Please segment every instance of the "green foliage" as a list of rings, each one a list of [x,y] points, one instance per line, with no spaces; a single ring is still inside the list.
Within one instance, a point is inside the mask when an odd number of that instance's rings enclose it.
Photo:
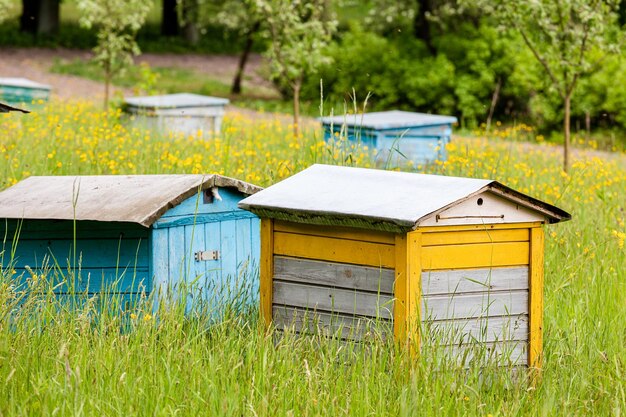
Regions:
[[[108,103],[108,90],[111,79],[133,64],[132,56],[140,54],[140,50],[135,40],[136,33],[144,23],[152,5],[151,0],[78,0],[78,8],[82,14],[80,20],[81,24],[87,28],[98,26],[97,45],[94,49],[94,60],[104,69],[106,88],[105,97],[105,108]]]
[[[435,41],[438,52],[436,56],[431,56],[421,41],[408,37],[387,38],[364,30],[358,26],[353,26],[350,31],[327,49],[334,63],[323,66],[319,73],[310,76],[304,93],[307,98],[313,99],[319,92],[317,85],[319,78],[323,78],[325,93],[333,104],[348,101],[353,90],[362,95],[372,92],[371,102],[373,109],[403,108],[421,111],[448,114],[459,114],[465,123],[473,125],[486,117],[492,92],[499,78],[505,79],[512,70],[510,54],[514,40],[499,35],[497,31],[484,25],[478,27],[468,24],[458,28],[455,32],[438,37]]]
[[[12,9],[12,4],[11,0],[0,0],[0,22],[2,22],[9,17],[11,9]]]
[[[336,28],[336,21],[328,16],[329,10],[326,0],[307,1],[303,0],[252,0],[257,14],[262,18],[267,30],[267,35],[270,42],[266,55],[268,59],[272,80],[280,85],[288,87],[293,94],[294,108],[294,135],[299,136],[300,93],[306,75],[315,72],[324,64],[330,62],[330,57],[323,52],[331,39],[332,35]]]

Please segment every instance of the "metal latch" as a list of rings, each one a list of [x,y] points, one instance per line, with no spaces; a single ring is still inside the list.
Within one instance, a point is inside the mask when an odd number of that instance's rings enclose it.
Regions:
[[[210,251],[203,251],[195,252],[194,257],[197,262],[201,261],[218,260],[219,258],[219,251],[217,250],[214,250]]]

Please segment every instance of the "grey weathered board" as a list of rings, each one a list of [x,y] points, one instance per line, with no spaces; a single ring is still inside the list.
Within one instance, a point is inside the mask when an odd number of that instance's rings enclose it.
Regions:
[[[528,290],[515,290],[517,291],[493,292],[462,294],[449,294],[430,296],[426,296],[422,298],[422,310],[424,318],[430,320],[442,320],[494,316],[517,315],[528,313]]]
[[[422,273],[422,295],[448,294],[457,294],[473,292],[523,290],[528,289],[528,283],[529,271],[527,266],[522,267],[506,268],[496,268],[464,270],[427,271]]]
[[[385,294],[393,295],[394,277],[394,270],[389,269],[366,267],[337,263],[305,260],[278,256],[274,256],[274,279],[285,281],[298,282],[316,285],[322,285]]]
[[[478,342],[493,342],[507,340],[526,341],[528,337],[528,316],[524,314],[517,316],[511,316],[489,317],[477,319],[461,320],[452,320],[436,321],[430,322],[426,328],[427,335],[424,339],[426,343],[433,344],[457,345]]]
[[[273,286],[273,301],[275,305],[286,305],[305,308],[311,310],[320,310],[333,313],[353,314],[386,319],[392,319],[393,296],[362,292],[351,290],[279,281],[275,280]]]
[[[443,357],[461,366],[467,366],[472,362],[476,362],[481,365],[486,365],[490,364],[504,366],[526,365],[528,360],[527,345],[525,342],[514,342],[475,344],[458,346],[452,346],[434,347],[436,357]]]
[[[392,322],[387,320],[378,320],[360,316],[352,316],[319,312],[293,307],[273,305],[273,317],[274,325],[279,329],[292,329],[298,333],[305,333],[322,334],[324,335],[359,341],[367,339],[378,339],[387,340],[392,334]]]

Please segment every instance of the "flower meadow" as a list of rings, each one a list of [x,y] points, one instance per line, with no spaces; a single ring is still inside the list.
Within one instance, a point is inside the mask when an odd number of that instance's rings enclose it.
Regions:
[[[256,312],[228,315],[215,324],[201,317],[185,317],[181,310],[173,309],[156,318],[149,309],[124,316],[103,313],[96,317],[92,304],[70,311],[22,298],[11,285],[11,270],[3,270],[0,285],[0,415],[98,415],[323,416],[340,415],[403,416],[626,415],[626,154],[601,152],[591,147],[576,149],[570,173],[561,172],[561,147],[546,144],[531,128],[523,127],[523,141],[517,135],[520,130],[502,128],[489,135],[455,137],[448,147],[449,160],[424,166],[372,160],[372,151],[338,139],[327,145],[317,123],[306,122],[298,138],[285,118],[276,115],[227,112],[221,135],[206,141],[200,136],[164,135],[134,127],[128,117],[119,112],[102,113],[86,102],[56,102],[29,115],[0,115],[0,188],[5,188],[30,175],[217,173],[268,186],[317,162],[493,179],[570,211],[573,221],[546,227],[544,345],[544,371],[535,385],[503,368],[462,369],[425,355],[416,358],[391,343],[377,342],[364,348],[322,338],[285,336],[281,338],[261,330]],[[29,313],[10,317],[9,311],[19,303]]]

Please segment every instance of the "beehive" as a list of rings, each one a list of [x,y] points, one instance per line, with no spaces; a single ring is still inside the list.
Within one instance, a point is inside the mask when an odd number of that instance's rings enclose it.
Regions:
[[[0,100],[12,104],[30,104],[40,101],[48,101],[51,89],[49,85],[39,83],[23,78],[0,78]]]
[[[237,180],[217,175],[134,175],[130,176],[56,176],[30,177],[0,193],[0,231],[5,237],[3,267],[13,269],[13,279],[23,282],[35,275],[44,275],[51,280],[65,283],[54,290],[61,297],[78,292],[93,295],[112,291],[129,302],[156,291],[155,302],[167,295],[178,296],[182,289],[190,290],[188,308],[192,308],[195,297],[200,297],[209,309],[219,308],[218,303],[232,301],[219,298],[224,294],[237,294],[234,285],[248,285],[252,295],[257,284],[256,272],[259,255],[259,220],[255,215],[237,208],[238,201],[260,189],[256,186]]]
[[[125,99],[126,109],[130,114],[134,115],[134,123],[139,126],[164,132],[179,133],[194,135],[198,133],[209,136],[220,134],[225,105],[229,103],[229,99],[186,93],[139,97],[130,97]]]
[[[314,317],[314,327],[341,332],[340,337],[359,340],[364,337],[363,322],[382,323],[399,342],[413,341],[447,350],[461,360],[468,360],[467,351],[481,344],[486,355],[506,360],[507,364],[539,367],[541,362],[543,291],[543,225],[570,219],[570,215],[558,208],[515,191],[495,181],[319,165],[315,165],[242,201],[238,205],[261,216],[261,312],[267,324],[273,323],[276,327],[295,326],[297,331],[309,331],[312,325],[303,319]]]
[[[389,111],[321,118],[326,141],[344,134],[351,143],[359,143],[375,151],[375,159],[381,162],[406,163],[408,158],[416,164],[421,164],[438,160],[442,161],[448,159],[445,147],[450,141],[453,126],[457,121],[456,117],[393,110]]]

